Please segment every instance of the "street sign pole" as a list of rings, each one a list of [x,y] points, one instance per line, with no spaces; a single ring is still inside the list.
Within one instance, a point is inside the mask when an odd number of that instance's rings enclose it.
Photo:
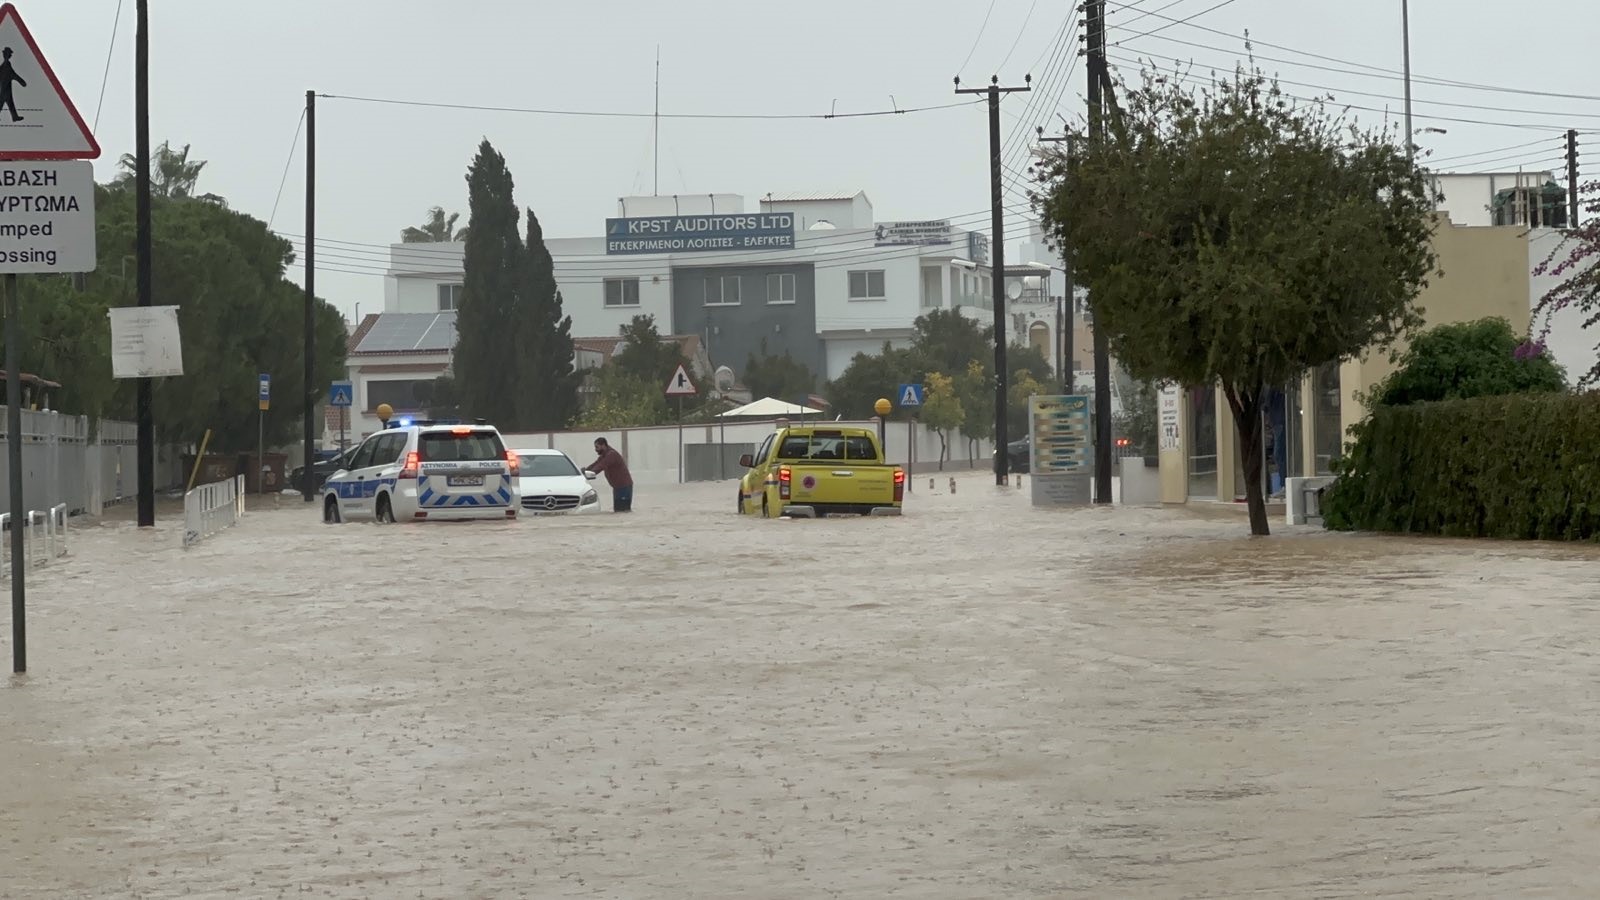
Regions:
[[[26,672],[25,583],[27,550],[22,451],[22,385],[19,332],[21,327],[18,273],[72,274],[95,269],[94,187],[91,164],[77,161],[99,158],[100,148],[11,2],[0,5],[0,47],[5,47],[3,96],[13,124],[26,121],[22,127],[5,129],[0,136],[0,164],[29,163],[6,169],[5,184],[16,189],[5,212],[9,233],[0,237],[0,271],[5,274],[3,303],[7,409],[6,422],[10,521],[13,673]],[[143,42],[142,0],[139,39]]]
[[[684,398],[698,395],[698,389],[689,375],[684,365],[680,364],[675,370],[664,391],[666,397],[678,399],[678,476],[680,485],[686,481],[685,471],[684,432],[683,426]]]
[[[14,673],[26,672],[25,583],[26,555],[22,466],[21,381],[17,332],[20,326],[20,305],[17,298],[18,282],[16,274],[6,273],[4,301],[7,411],[7,444],[11,555],[13,665]]]
[[[684,483],[685,479],[684,468],[684,432],[683,423],[684,403],[683,398],[680,394],[678,401],[678,449],[679,461],[678,471],[680,484]]]

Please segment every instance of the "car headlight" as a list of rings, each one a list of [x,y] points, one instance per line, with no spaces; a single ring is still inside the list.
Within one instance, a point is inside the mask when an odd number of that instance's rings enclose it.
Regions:
[[[596,491],[592,489],[588,489],[582,496],[581,501],[581,505],[590,505],[598,502],[598,495]]]

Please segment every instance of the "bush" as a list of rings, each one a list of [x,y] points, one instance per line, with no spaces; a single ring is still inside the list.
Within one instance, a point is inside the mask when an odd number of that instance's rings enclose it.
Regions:
[[[1559,392],[1566,390],[1565,373],[1540,343],[1522,341],[1503,317],[1437,326],[1416,336],[1402,357],[1400,368],[1377,385],[1371,393],[1375,406],[1395,406],[1416,403],[1524,393]]]
[[[1330,529],[1405,532],[1506,539],[1600,540],[1600,393],[1512,395],[1378,408],[1352,431],[1354,442],[1322,504],[1326,524]]]

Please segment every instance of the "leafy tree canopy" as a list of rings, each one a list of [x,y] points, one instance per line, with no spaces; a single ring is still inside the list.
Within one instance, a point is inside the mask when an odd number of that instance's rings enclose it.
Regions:
[[[752,354],[748,358],[743,375],[743,382],[756,398],[771,397],[790,402],[804,404],[808,395],[815,390],[816,377],[807,366],[797,360],[786,350],[781,356],[770,354],[764,339],[760,348],[760,355]]]
[[[1470,322],[1441,325],[1416,335],[1402,357],[1400,367],[1371,391],[1374,404],[1392,406],[1441,400],[1523,393],[1558,392],[1566,389],[1565,371],[1539,345],[1521,341],[1505,319],[1489,318]]]
[[[1587,221],[1580,226],[1570,227],[1565,232],[1566,239],[1535,267],[1534,274],[1540,276],[1561,276],[1562,280],[1542,297],[1536,306],[1535,314],[1544,319],[1540,338],[1548,335],[1551,327],[1550,318],[1557,312],[1570,308],[1584,314],[1583,326],[1586,330],[1600,323],[1600,181],[1592,181],[1579,188],[1581,209],[1587,213]],[[1578,387],[1591,388],[1600,382],[1600,343],[1596,344],[1597,363],[1578,377]]]
[[[1069,135],[1074,154],[1053,156],[1043,164],[1041,210],[1053,238],[1072,247],[1077,280],[1089,287],[1096,325],[1106,333],[1114,356],[1138,379],[1197,385],[1220,383],[1239,429],[1252,532],[1268,533],[1261,483],[1261,405],[1266,387],[1289,383],[1309,368],[1386,346],[1421,322],[1414,300],[1435,268],[1433,202],[1425,175],[1390,135],[1361,129],[1317,102],[1299,103],[1260,73],[1241,69],[1194,94],[1181,84],[1186,79],[1145,73],[1142,86],[1122,91],[1125,113],[1111,118],[1104,137],[1092,140],[1080,129]]]
[[[402,229],[401,240],[405,243],[429,243],[465,241],[468,231],[465,227],[458,229],[454,227],[460,217],[459,213],[447,213],[442,207],[434,206],[429,209],[422,227],[413,226]]]
[[[620,329],[622,346],[610,364],[632,377],[650,383],[655,393],[660,394],[678,366],[689,364],[677,342],[663,337],[659,332],[652,315],[638,315]]]

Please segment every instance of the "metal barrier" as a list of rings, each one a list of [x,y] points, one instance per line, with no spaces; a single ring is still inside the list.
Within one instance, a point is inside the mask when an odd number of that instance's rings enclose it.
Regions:
[[[65,504],[59,504],[48,511],[34,510],[26,511],[23,525],[24,564],[29,570],[48,564],[67,555],[67,508]],[[0,580],[8,580],[11,574],[10,567],[12,557],[10,537],[11,518],[9,513],[0,513]]]
[[[232,479],[204,484],[185,493],[185,530],[182,545],[187,548],[220,531],[236,524],[244,515],[244,476],[237,476]]]

